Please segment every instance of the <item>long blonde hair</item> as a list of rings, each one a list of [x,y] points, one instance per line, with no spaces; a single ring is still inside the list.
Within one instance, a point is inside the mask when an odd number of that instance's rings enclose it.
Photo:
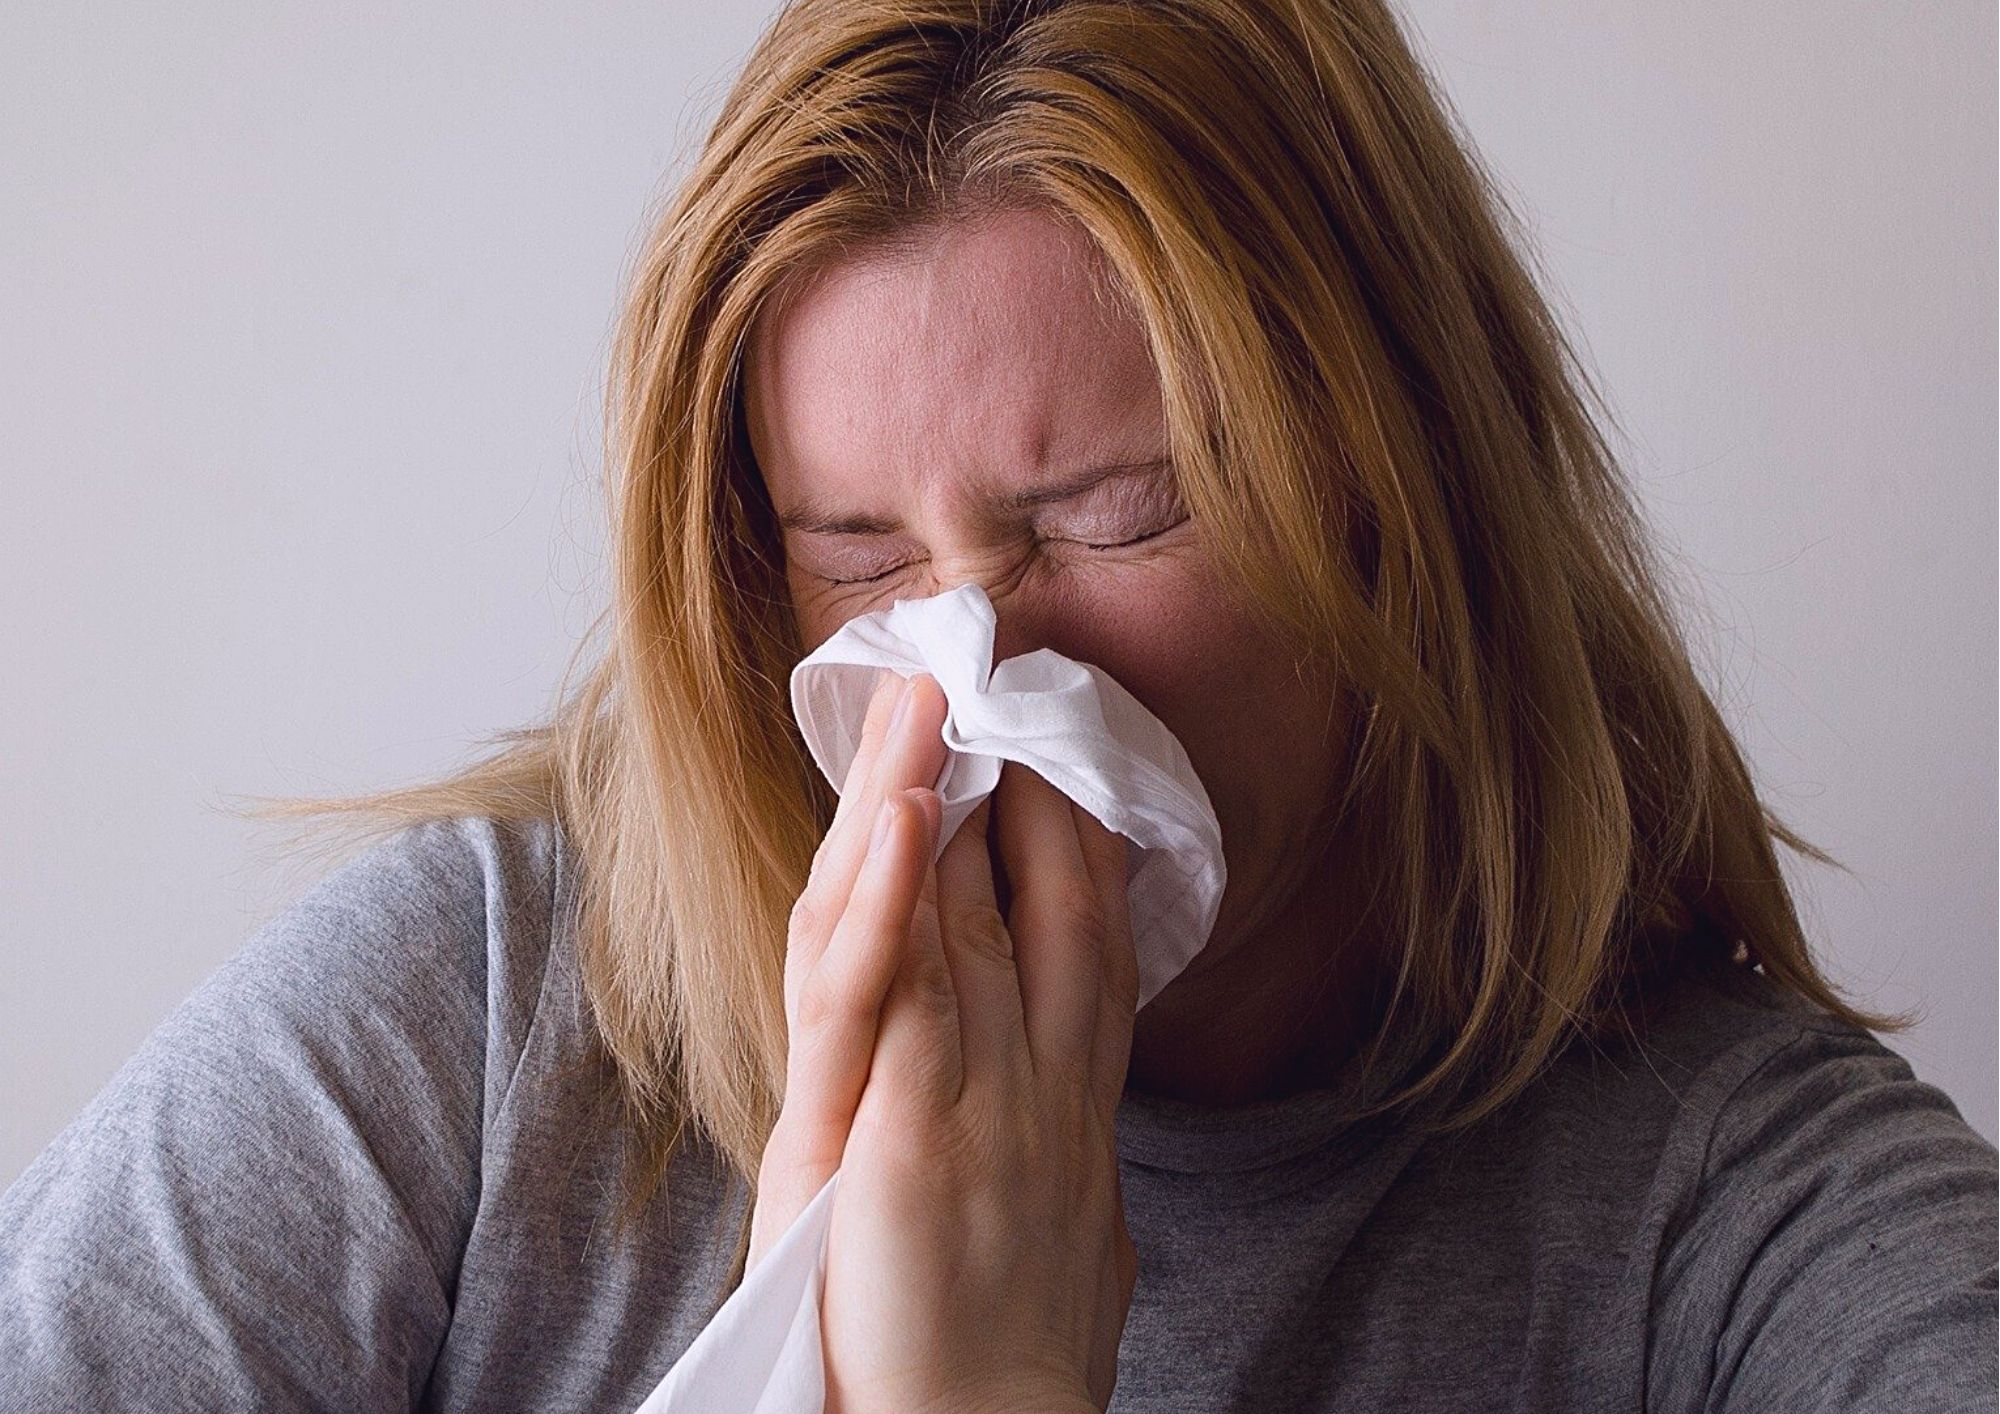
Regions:
[[[1371,709],[1343,802],[1388,842],[1382,884],[1392,983],[1372,1045],[1422,1056],[1378,1104],[1443,1128],[1475,1120],[1519,1093],[1568,1041],[1629,1022],[1652,980],[1720,947],[1831,1012],[1879,1031],[1906,1023],[1847,1003],[1815,962],[1778,864],[1776,845],[1831,863],[1766,810],[1676,626],[1662,571],[1593,414],[1611,420],[1527,271],[1527,241],[1380,0],[795,0],[752,51],[700,153],[635,261],[607,387],[613,578],[601,655],[540,726],[505,733],[486,760],[437,782],[357,798],[277,802],[250,813],[388,829],[438,817],[555,818],[580,869],[575,935],[590,1000],[653,1186],[690,1123],[751,1176],[782,1099],[786,1035],[780,992],[787,919],[834,806],[792,723],[784,685],[799,653],[773,520],[742,431],[739,367],[747,329],[793,275],[942,222],[1005,206],[1036,207],[1087,230],[1147,328],[1185,498],[1227,566],[1301,655],[1328,664]]]

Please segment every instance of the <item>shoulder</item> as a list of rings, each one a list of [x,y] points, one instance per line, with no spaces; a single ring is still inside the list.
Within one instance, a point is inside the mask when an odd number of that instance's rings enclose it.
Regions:
[[[1881,1123],[1991,1152],[1942,1091],[1918,1079],[1905,1059],[1873,1035],[1796,996],[1756,970],[1724,963],[1690,970],[1661,987],[1627,1029],[1572,1043],[1512,1112],[1516,1124],[1621,1133],[1659,1170],[1661,1183],[1693,1187],[1733,1166],[1776,1159],[1779,1136],[1808,1129],[1864,1135]]]
[[[86,1375],[98,1408],[147,1407],[148,1391],[177,1390],[188,1408],[276,1400],[303,1408],[392,1406],[421,1384],[448,1323],[466,1237],[480,1205],[488,1119],[505,1096],[542,995],[564,890],[560,840],[553,823],[512,824],[468,816],[406,827],[334,869],[262,926],[159,1027],[84,1110],[0,1199],[0,1304],[27,1317],[0,1336],[0,1394],[29,1403]]]
[[[1765,1209],[1781,1211],[1808,1189],[1820,1208],[1863,1197],[1875,1212],[1913,1209],[1944,1197],[1944,1189],[1991,1199],[1995,1149],[1968,1124],[1945,1092],[1918,1077],[1906,1059],[1882,1040],[1794,995],[1755,970],[1725,965],[1688,973],[1657,998],[1642,1026],[1617,1044],[1577,1048],[1550,1080],[1568,1116],[1582,1109],[1608,1134],[1645,1132],[1653,1176],[1649,1216],[1658,1229],[1663,1272],[1689,1260],[1689,1250],[1745,1235]]]
[[[1647,1383],[1660,1407],[1861,1409],[1880,1399],[1940,1409],[1965,1391],[1992,1387],[1996,1154],[1940,1089],[1918,1078],[1906,1060],[1878,1038],[1782,992],[1760,974],[1743,971],[1699,982],[1663,1009],[1648,1049],[1682,1081],[1649,1217],[1658,1236],[1649,1292],[1654,1342]]]
[[[330,872],[256,932],[193,1001],[197,1007],[307,1008],[313,1015],[422,1029],[455,1016],[469,1018],[493,1012],[501,1043],[524,1027],[562,931],[558,924],[571,887],[560,827],[550,819],[516,822],[464,815],[404,827]]]
[[[505,1080],[541,999],[568,885],[559,829],[553,821],[508,822],[465,815],[402,827],[330,871],[263,925],[154,1034],[133,1064],[160,1047],[205,1053],[221,1064],[256,1070],[263,1083],[288,1077],[302,1087],[361,1086],[392,1100],[418,1089],[449,1096],[474,1086],[477,1100],[454,1116],[454,1127],[475,1125],[499,1098],[488,1080]]]
[[[1906,1059],[1875,1035],[1828,1013],[1782,988],[1756,970],[1727,966],[1683,978],[1627,1049],[1625,1067],[1643,1066],[1652,1085],[1671,1098],[1670,1156],[1686,1169],[1676,1220],[1683,1223],[1690,1209],[1746,1180],[1763,1185],[1787,1173],[1838,1169],[1847,1174],[1871,1150],[1933,1161],[1956,1160],[1991,1169],[1995,1150],[1967,1122],[1944,1091],[1918,1078]]]
[[[1523,1172],[1524,1191],[1549,1198],[1567,1221],[1641,1228],[1635,1239],[1642,1244],[1698,1189],[1719,1132],[1727,1137],[1740,1117],[1766,1103],[1817,1045],[1889,1055],[1875,1040],[1776,988],[1760,974],[1726,965],[1684,972],[1656,988],[1623,1028],[1576,1038],[1524,1091],[1443,1151],[1477,1150],[1483,1161]]]
[[[560,877],[565,870],[560,828],[553,820],[502,821],[482,816],[464,816],[407,825],[329,872],[254,934],[223,975],[277,962],[304,948],[320,966],[390,965],[391,969],[480,977],[490,966],[538,968],[546,958]]]
[[[1970,1407],[1952,1401],[1983,1386],[1990,1409],[1995,1335],[1995,1152],[1937,1088],[1922,1081],[1890,1046],[1744,968],[1723,965],[1688,971],[1655,991],[1628,1032],[1573,1043],[1533,1086],[1442,1152],[1458,1157],[1448,1167],[1481,1230],[1474,1251],[1525,1252],[1540,1324],[1595,1331],[1548,1357],[1592,1392],[1566,1402],[1677,1411]]]

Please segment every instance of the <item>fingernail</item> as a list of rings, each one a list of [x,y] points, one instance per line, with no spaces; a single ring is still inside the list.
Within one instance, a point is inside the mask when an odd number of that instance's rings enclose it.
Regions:
[[[877,814],[869,845],[868,854],[872,856],[879,852],[888,838],[895,813],[898,808],[896,795],[886,796],[878,807]]]

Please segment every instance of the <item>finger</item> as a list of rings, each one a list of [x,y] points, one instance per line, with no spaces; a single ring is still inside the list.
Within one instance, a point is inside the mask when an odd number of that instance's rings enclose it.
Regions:
[[[1105,927],[1099,983],[1099,1008],[1091,1045],[1090,1066],[1092,1088],[1107,1119],[1114,1118],[1129,1069],[1139,981],[1129,906],[1129,842],[1072,801],[1072,815],[1089,874],[1104,908]]]
[[[1103,908],[1085,861],[1069,799],[1032,769],[1007,760],[996,789],[994,806],[1002,865],[1013,890],[1006,922],[1013,941],[1029,1050],[1035,1069],[1072,1068],[1080,1073],[1088,1063],[1099,1005]]]
[[[799,978],[812,969],[843,909],[861,867],[882,801],[892,792],[912,786],[934,786],[948,752],[941,735],[946,703],[941,688],[930,674],[918,673],[907,680],[907,696],[898,703],[892,693],[885,718],[878,726],[872,721],[880,704],[872,703],[861,749],[849,771],[839,809],[817,853],[808,880],[793,908],[787,963],[787,991],[795,991]],[[900,688],[905,681],[890,671]]]
[[[931,861],[942,806],[932,791],[911,791],[911,797],[925,805],[925,852],[918,904],[906,936],[900,963],[888,987],[863,1104],[876,1095],[894,1109],[912,1103],[936,1114],[956,1103],[964,1083],[960,1001],[944,951],[935,906],[924,907],[922,897],[937,898],[936,867]]]
[[[939,856],[934,873],[936,914],[959,1003],[959,1028],[966,1087],[1006,1087],[1019,1079],[1028,1056],[1022,999],[1012,940],[997,900],[988,833],[992,799],[990,794],[971,811]]]
[[[838,913],[827,905],[826,875],[838,833],[844,833],[853,815],[861,810],[861,800],[889,722],[904,688],[905,679],[893,669],[883,668],[877,671],[855,755],[850,761],[836,800],[835,814],[812,859],[807,881],[793,910],[786,957],[786,1005],[788,1024],[791,1017],[799,978],[815,962]]]
[[[879,1023],[893,978],[901,967],[929,857],[931,828],[922,809],[900,792],[884,803],[886,827],[875,850],[866,857],[844,911],[818,963],[801,986],[788,1052],[786,1094],[773,1139],[783,1171],[771,1175],[779,1190],[801,1209],[838,1166],[877,1045]]]
[[[889,724],[907,684],[907,679],[893,668],[883,668],[878,670],[854,756],[850,761],[840,786],[833,822],[841,821],[858,811],[863,788],[870,778]]]

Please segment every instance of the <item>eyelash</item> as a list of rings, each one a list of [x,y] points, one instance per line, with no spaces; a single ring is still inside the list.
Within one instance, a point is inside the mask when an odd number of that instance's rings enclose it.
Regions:
[[[1073,542],[1087,549],[1106,550],[1127,547],[1157,538],[1185,523],[1187,517],[1183,515],[1181,519],[1159,529],[1124,541],[1105,543]],[[830,584],[847,586],[872,583],[886,578],[906,566],[898,565],[872,576],[847,579],[815,576]]]

